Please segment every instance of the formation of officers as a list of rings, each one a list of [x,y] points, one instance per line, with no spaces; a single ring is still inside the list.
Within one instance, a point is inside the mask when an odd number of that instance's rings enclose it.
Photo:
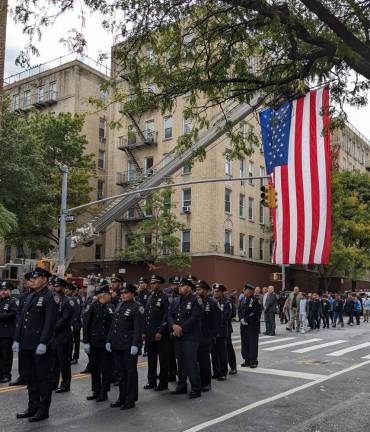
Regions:
[[[189,398],[199,398],[202,392],[211,391],[211,379],[224,381],[228,374],[232,375],[237,373],[235,352],[232,343],[232,320],[237,313],[233,299],[227,297],[225,285],[215,282],[211,288],[207,282],[191,276],[184,278],[174,276],[169,279],[169,286],[164,288],[165,279],[155,274],[148,280],[141,276],[136,285],[128,283],[119,275],[113,275],[110,280],[102,279],[92,295],[82,300],[77,286],[51,274],[42,268],[37,268],[25,276],[27,289],[18,303],[11,296],[12,286],[6,282],[0,284],[0,330],[1,382],[10,381],[13,352],[18,352],[20,377],[16,383],[26,383],[28,390],[28,406],[25,411],[17,414],[17,418],[28,418],[31,423],[48,418],[52,392],[61,393],[70,391],[71,379],[71,363],[77,363],[78,357],[81,325],[83,330],[83,348],[89,358],[88,369],[91,374],[91,393],[86,400],[106,401],[112,384],[119,385],[118,399],[109,406],[126,410],[133,408],[138,399],[138,356],[142,353],[148,357],[148,369],[146,390],[167,391],[169,382],[177,382],[172,394],[189,394]],[[241,328],[243,366],[257,367],[258,345],[261,309],[259,301],[254,295],[254,286],[245,283],[243,300],[239,304],[238,312]]]

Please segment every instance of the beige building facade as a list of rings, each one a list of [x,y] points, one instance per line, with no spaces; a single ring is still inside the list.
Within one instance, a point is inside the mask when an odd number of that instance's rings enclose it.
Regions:
[[[60,112],[81,113],[92,112],[92,107],[87,104],[88,97],[105,98],[106,94],[101,90],[101,86],[108,78],[109,70],[84,56],[67,55],[36,67],[6,78],[4,88],[10,98],[11,110],[26,112],[32,109],[37,109],[43,112],[62,113]],[[91,180],[92,191],[90,196],[93,201],[105,197],[107,184],[108,135],[107,118],[105,111],[97,114],[87,114],[82,132],[87,138],[86,153],[95,155],[96,165],[96,177]],[[11,246],[3,245],[0,249],[0,262],[5,263],[18,258],[41,258],[37,251],[30,251],[25,245]],[[100,258],[104,248],[104,236],[100,236],[92,246],[79,249],[76,254],[75,259],[85,261]]]

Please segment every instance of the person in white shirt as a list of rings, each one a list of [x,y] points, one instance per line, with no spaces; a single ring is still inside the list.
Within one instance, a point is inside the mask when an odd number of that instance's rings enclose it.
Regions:
[[[300,331],[301,333],[305,333],[306,326],[307,312],[307,299],[305,294],[303,293],[301,293],[302,297],[300,302],[299,305],[299,317]]]

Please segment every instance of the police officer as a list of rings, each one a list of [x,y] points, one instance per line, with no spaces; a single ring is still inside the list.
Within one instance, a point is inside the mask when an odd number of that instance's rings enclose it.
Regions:
[[[187,376],[191,385],[191,391],[188,398],[196,398],[201,396],[201,383],[199,367],[197,356],[200,341],[202,336],[201,329],[202,307],[202,300],[193,292],[195,285],[191,279],[184,278],[180,280],[179,288],[180,296],[171,306],[169,318],[169,325],[176,339],[176,349],[178,361],[179,373],[179,377],[176,389],[171,393],[176,394],[187,393]]]
[[[111,294],[109,291],[109,286],[106,285],[96,290],[96,300],[89,308],[84,317],[83,330],[83,340],[85,352],[90,355],[91,371],[91,380],[92,394],[87,396],[87,400],[95,400],[99,402],[107,400],[107,393],[109,392],[112,373],[113,356],[105,349],[105,345],[112,321],[114,311],[114,307],[111,303]]]
[[[55,327],[54,336],[52,340],[52,347],[54,355],[54,363],[53,367],[54,373],[54,389],[56,386],[56,393],[70,392],[71,376],[70,351],[72,342],[72,322],[75,311],[75,305],[73,299],[65,295],[65,290],[69,283],[62,278],[56,277],[54,280],[54,299],[58,306],[57,318],[57,322]],[[61,374],[62,380],[58,387]]]
[[[120,297],[119,291],[121,288],[124,281],[124,279],[121,275],[117,274],[113,274],[111,277],[110,291],[111,295],[111,303],[114,307],[115,308],[121,300]]]
[[[0,383],[6,383],[11,381],[11,374],[13,358],[12,344],[16,326],[16,320],[18,307],[15,299],[11,297],[11,292],[15,287],[9,282],[4,281],[0,283]]]
[[[212,356],[213,374],[212,378],[222,381],[226,380],[226,378],[228,371],[227,346],[227,341],[229,330],[229,320],[231,319],[232,311],[231,301],[225,297],[225,293],[226,289],[224,285],[220,283],[213,283],[213,294],[216,300],[221,313],[221,321],[212,350]]]
[[[48,418],[51,399],[53,381],[53,377],[51,369],[51,351],[50,344],[55,328],[58,308],[52,292],[48,288],[48,278],[52,276],[49,272],[42,268],[36,267],[32,274],[32,288],[33,292],[28,296],[24,305],[16,330],[13,346],[13,352],[18,352],[20,349],[24,359],[24,366],[28,389],[28,395],[29,401],[27,410],[17,414],[17,418],[29,418],[29,422],[36,422]]]
[[[169,305],[168,296],[162,290],[162,286],[164,279],[158,275],[152,275],[150,282],[152,292],[147,302],[145,309],[145,318],[144,333],[146,346],[148,354],[148,381],[143,389],[154,389],[157,391],[168,389],[168,343],[169,339],[168,322],[168,309]],[[160,372],[157,376],[157,364],[158,358],[160,365]],[[159,377],[159,383],[156,382]]]
[[[138,295],[137,293],[136,301],[137,301],[142,304],[145,308],[151,293],[151,291],[149,287],[149,280],[144,277],[139,277],[138,282]]]
[[[231,315],[228,321],[228,326],[227,349],[227,353],[228,363],[230,367],[229,374],[229,375],[233,375],[237,374],[236,354],[235,353],[234,347],[232,341],[232,337],[233,329],[232,322],[233,320],[236,316],[236,310],[235,299],[233,295],[232,294],[227,296],[230,302],[231,306],[231,311],[232,309]]]
[[[170,332],[168,350],[169,365],[168,368],[168,382],[176,382],[176,379],[178,372],[176,357],[174,336],[172,332]],[[175,298],[179,297],[179,285],[181,278],[178,276],[173,276],[169,278],[169,287],[165,288],[164,291],[168,296],[169,302],[169,307],[170,309],[172,304]]]
[[[202,327],[202,337],[198,351],[198,359],[200,370],[200,374],[202,386],[202,391],[209,391],[211,388],[211,379],[212,375],[211,366],[211,361],[210,356],[213,342],[218,334],[221,321],[221,312],[215,299],[211,296],[210,291],[211,289],[207,282],[203,280],[199,280],[196,285],[196,292],[203,302]]]
[[[134,300],[136,292],[136,287],[128,283],[124,283],[120,291],[122,302],[119,303],[115,311],[107,340],[106,347],[107,351],[113,352],[114,357],[119,376],[119,396],[116,402],[110,404],[112,408],[119,407],[123,410],[131,409],[135,407],[135,403],[138,399],[138,373],[137,368],[138,354],[142,341],[142,336],[144,325],[144,307],[139,303]]]
[[[254,286],[248,283],[246,283],[244,287],[244,297],[239,306],[239,316],[241,329],[242,356],[245,362],[240,365],[243,367],[249,366],[255,369],[258,365],[258,346],[260,327],[261,306],[256,296],[254,296]]]
[[[82,322],[82,314],[83,302],[82,298],[79,294],[79,286],[72,282],[66,287],[65,292],[67,296],[72,298],[74,302],[74,312],[72,320],[72,342],[70,346],[70,355],[71,365],[78,363],[80,347],[81,332]]]

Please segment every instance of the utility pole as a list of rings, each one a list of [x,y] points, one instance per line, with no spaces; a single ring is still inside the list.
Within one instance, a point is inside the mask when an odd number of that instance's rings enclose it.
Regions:
[[[3,96],[4,74],[5,57],[6,43],[6,38],[7,18],[8,4],[8,0],[0,0],[0,125],[1,127],[2,107]]]
[[[61,206],[60,210],[59,231],[59,248],[58,269],[58,273],[59,277],[64,277],[65,270],[66,234],[66,226],[67,204],[67,196],[68,180],[68,176],[69,168],[65,165],[61,165],[60,168],[63,176],[62,179],[62,187]]]

